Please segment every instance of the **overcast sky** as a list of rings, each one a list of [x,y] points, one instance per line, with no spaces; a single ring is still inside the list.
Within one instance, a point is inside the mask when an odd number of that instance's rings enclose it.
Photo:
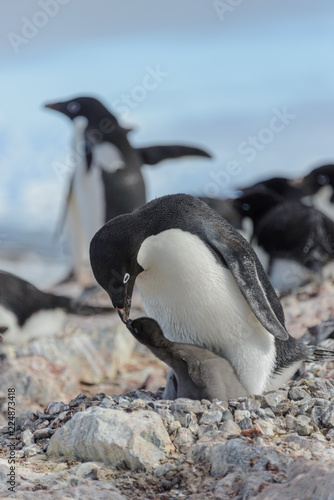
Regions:
[[[18,0],[14,2],[2,2],[0,19],[1,91],[0,116],[0,231],[4,228],[53,230],[59,211],[66,178],[60,176],[57,166],[65,164],[71,138],[71,124],[62,116],[42,108],[43,103],[76,95],[94,95],[101,99],[120,119],[123,125],[136,127],[130,137],[134,145],[173,142],[182,142],[201,145],[214,155],[214,161],[192,159],[164,163],[155,167],[145,167],[149,198],[171,192],[181,192],[228,195],[233,188],[261,178],[279,174],[293,177],[334,158],[334,5],[332,1],[289,0],[159,1]],[[146,74],[158,75],[155,89],[141,91]],[[124,104],[124,95],[131,97],[130,104]]]

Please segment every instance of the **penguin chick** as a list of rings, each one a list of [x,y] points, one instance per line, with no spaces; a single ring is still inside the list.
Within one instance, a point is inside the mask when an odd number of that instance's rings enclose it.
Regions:
[[[160,327],[156,321],[150,318],[140,318],[133,321],[129,320],[126,325],[135,338],[151,350],[153,354],[168,365],[173,371],[175,378],[175,398],[206,399],[212,400],[217,399],[225,401],[248,395],[246,390],[240,382],[233,368],[227,360],[203,348],[188,344],[172,342],[165,338]],[[166,398],[169,393],[167,385],[162,398]]]

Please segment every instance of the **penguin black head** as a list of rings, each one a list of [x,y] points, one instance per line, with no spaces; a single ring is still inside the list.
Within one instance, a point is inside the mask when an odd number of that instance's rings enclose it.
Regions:
[[[309,174],[305,176],[302,182],[302,187],[304,195],[312,195],[316,193],[320,189],[324,186],[329,185],[334,186],[334,164],[327,164],[312,170]]]
[[[154,319],[146,317],[142,317],[134,320],[127,321],[126,325],[129,330],[136,339],[141,343],[147,346],[152,347],[160,348],[166,346],[169,342],[164,336],[160,327],[158,323]]]
[[[139,242],[137,241],[135,229],[129,225],[130,220],[127,215],[122,215],[113,219],[107,223],[96,233],[91,242],[90,249],[90,257],[92,269],[96,280],[107,292],[113,305],[119,312],[124,323],[128,320],[131,306],[131,300],[135,281],[138,274],[144,270],[137,262],[137,254],[139,247]],[[112,228],[114,237],[112,248],[108,243],[108,230],[110,225]]]
[[[130,128],[123,128],[118,122],[115,116],[98,100],[92,97],[75,97],[65,101],[45,104],[44,107],[57,111],[65,115],[73,121],[80,116],[86,118],[91,125],[97,126],[105,133],[109,133],[116,129],[126,134],[133,130]]]
[[[105,108],[101,102],[94,98],[90,97],[76,97],[69,100],[53,103],[49,103],[44,105],[44,107],[58,111],[67,116],[72,120],[79,116],[83,116],[89,119],[94,115],[101,114],[110,114],[110,112]],[[115,121],[117,122],[116,118],[114,117]]]
[[[269,179],[260,181],[256,183],[252,186],[246,188],[240,189],[244,194],[251,192],[255,189],[264,189],[273,191],[278,194],[282,196],[285,200],[299,200],[304,194],[302,190],[302,179],[290,179],[282,177],[274,177]]]
[[[249,217],[253,220],[255,220],[264,215],[267,211],[276,206],[284,202],[284,199],[277,193],[269,189],[258,187],[250,190],[246,190],[239,198],[234,199],[234,206],[239,212],[242,216]]]

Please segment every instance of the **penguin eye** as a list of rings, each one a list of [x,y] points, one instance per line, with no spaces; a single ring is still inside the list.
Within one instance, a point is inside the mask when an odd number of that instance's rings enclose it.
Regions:
[[[70,113],[77,114],[80,110],[81,106],[80,103],[79,103],[75,101],[71,101],[71,102],[67,104],[67,109]]]
[[[319,185],[324,185],[329,183],[329,177],[326,175],[318,175],[317,178],[316,178]]]
[[[124,277],[123,278],[123,284],[125,284],[129,281],[130,277],[130,274],[129,273],[125,273]]]
[[[247,203],[243,203],[241,207],[243,209],[241,210],[248,211],[249,211],[250,207],[251,206]]]

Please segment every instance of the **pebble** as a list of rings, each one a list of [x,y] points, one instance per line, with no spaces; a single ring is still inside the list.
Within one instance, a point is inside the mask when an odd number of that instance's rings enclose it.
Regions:
[[[219,424],[219,423],[222,419],[223,415],[222,411],[218,410],[206,410],[208,411],[204,411],[199,421],[200,426],[201,425],[210,425]]]
[[[314,428],[312,424],[311,423],[311,418],[307,416],[303,415],[299,415],[296,419],[296,424],[295,428],[298,434],[302,436],[307,436],[311,434],[314,430]]]
[[[228,419],[221,424],[219,426],[219,431],[226,433],[230,437],[234,436],[238,436],[241,434],[241,430],[238,424],[233,421]]]
[[[67,404],[55,400],[47,405],[45,413],[38,411],[34,413],[26,411],[18,415],[19,424],[16,431],[18,442],[16,456],[25,460],[40,454],[44,457],[51,439],[78,415],[83,415],[88,411],[98,412],[104,410],[127,416],[142,414],[159,417],[176,456],[192,459],[196,463],[203,461],[210,466],[211,475],[221,479],[217,491],[230,491],[231,481],[236,481],[240,488],[234,491],[242,498],[260,495],[259,483],[266,485],[282,481],[286,476],[289,463],[299,457],[305,460],[334,460],[334,386],[332,381],[314,376],[317,368],[313,367],[312,377],[291,382],[288,387],[260,396],[252,396],[227,402],[215,401],[193,401],[185,398],[169,402],[159,399],[157,395],[141,390],[128,392],[119,396],[101,393],[89,398],[81,393]],[[168,488],[168,498],[181,498],[177,493],[178,487],[173,483],[178,465],[170,457],[167,449],[153,459],[146,456],[140,462],[127,458],[128,463],[118,462],[117,467],[128,467],[151,468],[153,476]],[[85,480],[103,481],[102,469],[97,473],[94,468]],[[8,436],[0,433],[0,446],[8,447]],[[86,444],[80,448],[80,455],[72,454],[77,461],[79,455],[83,460]],[[106,464],[111,463],[112,459],[106,452]],[[71,481],[78,484],[79,478],[72,475]],[[91,452],[89,461],[98,457]],[[119,427],[119,437],[122,437],[123,427]],[[157,464],[161,455],[165,463]]]
[[[321,417],[321,421],[324,427],[333,429],[334,427],[334,401],[324,412]]]
[[[292,400],[297,401],[301,400],[305,398],[310,398],[309,393],[304,389],[300,387],[293,387],[289,390],[288,395],[289,399]]]

